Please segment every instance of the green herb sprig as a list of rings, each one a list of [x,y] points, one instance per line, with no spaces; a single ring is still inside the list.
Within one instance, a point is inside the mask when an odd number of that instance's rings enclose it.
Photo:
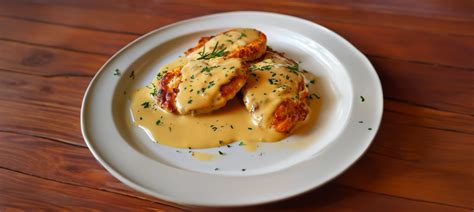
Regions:
[[[227,52],[225,47],[218,49],[219,42],[217,42],[214,47],[212,51],[213,52],[207,53],[205,51],[205,45],[200,53],[199,51],[198,54],[201,56],[196,59],[198,60],[208,60],[216,57],[220,57],[224,56]]]

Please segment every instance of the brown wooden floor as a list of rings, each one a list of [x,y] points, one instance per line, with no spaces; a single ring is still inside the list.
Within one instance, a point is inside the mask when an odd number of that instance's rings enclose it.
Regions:
[[[90,0],[0,0],[0,210],[16,208],[53,209],[138,209],[189,210],[196,209],[167,202],[136,192],[119,182],[97,163],[85,145],[81,135],[79,117],[82,98],[87,85],[96,72],[109,57],[129,42],[151,30],[177,21],[212,13],[237,10],[263,10],[293,15],[308,19],[325,26],[345,37],[364,53],[374,65],[382,81],[385,99],[384,115],[380,131],[367,154],[343,175],[321,188],[289,200],[245,209],[284,209],[372,211],[471,211],[474,207],[474,0],[446,1],[437,0],[401,1],[368,0],[356,1],[330,0],[310,1],[273,1],[235,0],[227,2],[206,0],[200,1]]]

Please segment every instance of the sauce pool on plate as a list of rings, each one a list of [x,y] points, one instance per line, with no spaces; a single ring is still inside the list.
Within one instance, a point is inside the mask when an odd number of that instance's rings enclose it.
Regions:
[[[262,128],[256,125],[253,120],[252,114],[247,111],[240,98],[235,98],[227,103],[224,107],[211,113],[195,115],[179,115],[167,112],[157,106],[151,93],[154,90],[148,86],[138,89],[131,97],[131,111],[135,124],[144,129],[153,141],[168,146],[180,148],[190,148],[194,149],[218,147],[238,141],[240,141],[239,145],[250,151],[255,150],[257,142],[273,142],[281,140],[290,135],[286,133],[280,133],[270,128]],[[315,122],[319,113],[321,101],[313,99],[310,103],[310,113],[304,122]]]

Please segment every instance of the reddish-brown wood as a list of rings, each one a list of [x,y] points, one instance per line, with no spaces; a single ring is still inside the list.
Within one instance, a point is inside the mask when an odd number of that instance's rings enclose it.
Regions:
[[[345,173],[327,185],[303,195],[282,202],[233,210],[285,209],[343,211],[351,210],[436,211],[471,211],[474,207],[474,168],[474,59],[474,21],[472,1],[386,1],[374,0],[352,1],[337,0],[260,2],[251,0],[241,0],[224,3],[216,0],[193,1],[158,1],[136,0],[101,1],[89,0],[78,1],[68,0],[0,0],[0,191],[0,209],[95,209],[211,210],[207,208],[189,208],[164,201],[136,192],[117,181],[96,162],[84,144],[80,131],[79,116],[83,93],[95,72],[112,54],[140,35],[158,27],[184,19],[217,12],[237,10],[264,10],[299,16],[319,23],[341,34],[369,57],[381,78],[385,99],[384,115],[380,131],[366,155]],[[362,128],[371,127],[363,123]]]
[[[457,54],[460,52],[474,52],[474,42],[470,36],[452,36],[444,34],[430,33],[421,33],[416,31],[404,30],[382,27],[378,27],[363,25],[358,25],[321,20],[317,22],[322,24],[342,35],[347,39],[352,42],[366,54],[391,58],[466,68],[470,69],[474,69],[474,61],[470,59],[470,54]],[[138,36],[129,34],[106,32],[38,22],[10,17],[0,17],[0,27],[10,28],[19,30],[9,30],[0,32],[0,36],[10,39],[20,41],[28,41],[36,44],[40,43],[56,47],[96,53],[99,54],[111,54]],[[61,36],[58,31],[62,31],[72,34],[77,37],[73,39],[56,38],[56,35]],[[114,17],[115,22],[130,21],[130,17],[120,15]],[[150,24],[155,27],[159,25],[152,20],[143,24],[147,30],[151,29]],[[215,10],[207,11],[205,9],[203,15],[217,11]],[[30,29],[35,29],[45,33],[30,32]],[[185,11],[193,10],[199,5],[195,5]],[[139,21],[140,15],[137,14],[134,19]],[[97,42],[97,40],[108,40],[101,42]],[[200,10],[199,16],[204,11]],[[444,51],[437,51],[442,48]],[[103,39],[106,37],[110,39]]]
[[[106,210],[132,210],[137,208],[141,208],[145,210],[179,211],[183,210],[166,205],[138,198],[129,197],[129,196],[116,193],[106,192],[96,188],[91,188],[68,184],[44,179],[34,176],[4,169],[0,169],[0,178],[2,181],[0,188],[2,191],[0,194],[0,203],[3,209],[32,208],[46,210]]]
[[[61,4],[34,4],[15,1],[11,1],[3,5],[0,9],[0,15],[52,23],[56,23],[95,29],[142,34],[152,29],[158,25],[168,24],[179,19],[189,18],[196,14],[202,13],[202,11],[192,11],[192,13],[175,15],[174,11],[187,9],[191,10],[198,4],[205,13],[213,12],[212,8],[219,8],[219,4],[212,2],[200,1],[192,6],[190,1],[170,1],[155,5],[150,1],[146,8],[159,9],[160,12],[137,10],[133,10],[129,7],[116,7],[117,4],[100,7],[82,7],[76,4],[83,2],[72,1],[73,5]],[[315,21],[324,20],[361,25],[367,25],[389,27],[444,34],[467,35],[474,35],[473,23],[466,19],[443,19],[443,16],[431,16],[425,17],[421,14],[412,12],[408,16],[401,11],[391,10],[390,6],[385,8],[379,7],[375,10],[355,5],[332,4],[312,2],[308,3],[292,1],[278,2],[271,4],[264,2],[250,0],[245,2],[241,1],[237,4],[231,4],[219,10],[242,10],[249,9],[252,5],[261,7],[267,11],[280,12],[312,19]],[[142,24],[135,24],[137,19],[144,20]],[[117,16],[121,17],[121,21],[117,21]],[[62,13],[65,9],[69,13]],[[415,19],[411,16],[419,16]],[[101,17],[100,21],[95,17]],[[284,11],[280,7],[285,7]],[[101,2],[92,2],[96,4]]]
[[[4,41],[0,39],[0,69],[5,70],[32,74],[36,75],[47,76],[68,75],[66,76],[93,76],[97,70],[108,58],[107,56],[89,54],[53,48],[45,47],[10,41]]]

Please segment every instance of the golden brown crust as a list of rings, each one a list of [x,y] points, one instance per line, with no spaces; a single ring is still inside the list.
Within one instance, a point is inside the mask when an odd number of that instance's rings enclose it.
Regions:
[[[299,122],[304,121],[309,113],[309,109],[307,100],[308,92],[307,88],[305,86],[305,80],[304,76],[300,73],[298,73],[299,77],[298,78],[297,84],[287,84],[288,86],[292,85],[297,87],[293,89],[295,89],[297,93],[297,98],[293,99],[294,98],[282,99],[282,101],[271,114],[270,127],[278,132],[283,133],[289,133],[296,127]],[[252,62],[255,64],[261,62],[266,59],[274,59],[280,57],[285,59],[282,60],[277,59],[277,63],[282,62],[288,65],[298,65],[295,61],[286,57],[285,57],[284,53],[278,52],[268,48],[263,56],[256,61]],[[249,107],[252,113],[259,109],[260,104],[253,104],[252,107]]]
[[[179,66],[163,75],[160,80],[158,80],[156,85],[155,85],[157,89],[156,100],[160,107],[171,113],[176,113],[177,111],[175,103],[176,96],[179,91],[179,86],[181,78],[181,72],[182,66]]]
[[[271,126],[277,131],[283,133],[289,133],[300,121],[304,121],[309,113],[309,109],[307,104],[307,100],[308,92],[305,88],[304,83],[304,78],[298,83],[299,96],[300,98],[296,101],[287,100],[281,103],[274,112],[272,121]]]
[[[240,89],[244,86],[247,79],[247,78],[246,74],[243,73],[233,78],[232,79],[230,82],[222,86],[221,87],[220,89],[221,95],[223,98],[230,99],[234,97]]]
[[[179,88],[182,79],[181,72],[182,67],[179,68],[165,74],[157,83],[158,94],[156,98],[159,106],[169,112],[176,113],[184,113],[177,110],[176,101],[179,92],[189,92],[187,91],[180,91]],[[249,41],[244,46],[240,46],[233,50],[224,54],[223,59],[238,58],[242,59],[243,63],[257,59],[265,53],[266,49],[266,35],[258,31],[257,30],[258,37],[254,40]],[[229,82],[223,85],[219,88],[220,94],[216,97],[219,102],[223,100],[227,101],[233,98],[245,84],[247,80],[248,65],[243,65],[240,69],[236,71],[235,75],[231,78]],[[197,46],[191,48],[184,52],[186,56],[195,53],[209,42],[209,41],[216,36],[201,37],[196,45]],[[219,108],[221,104],[214,105],[211,101],[208,107],[194,110],[190,113],[205,113]],[[230,29],[215,36],[223,35],[228,32],[239,30],[237,29]]]
[[[226,55],[226,57],[233,58],[241,58],[245,61],[252,61],[257,59],[261,57],[266,51],[266,39],[267,41],[266,35],[260,32],[259,33],[259,38],[244,46],[239,47],[238,49],[231,52]]]

